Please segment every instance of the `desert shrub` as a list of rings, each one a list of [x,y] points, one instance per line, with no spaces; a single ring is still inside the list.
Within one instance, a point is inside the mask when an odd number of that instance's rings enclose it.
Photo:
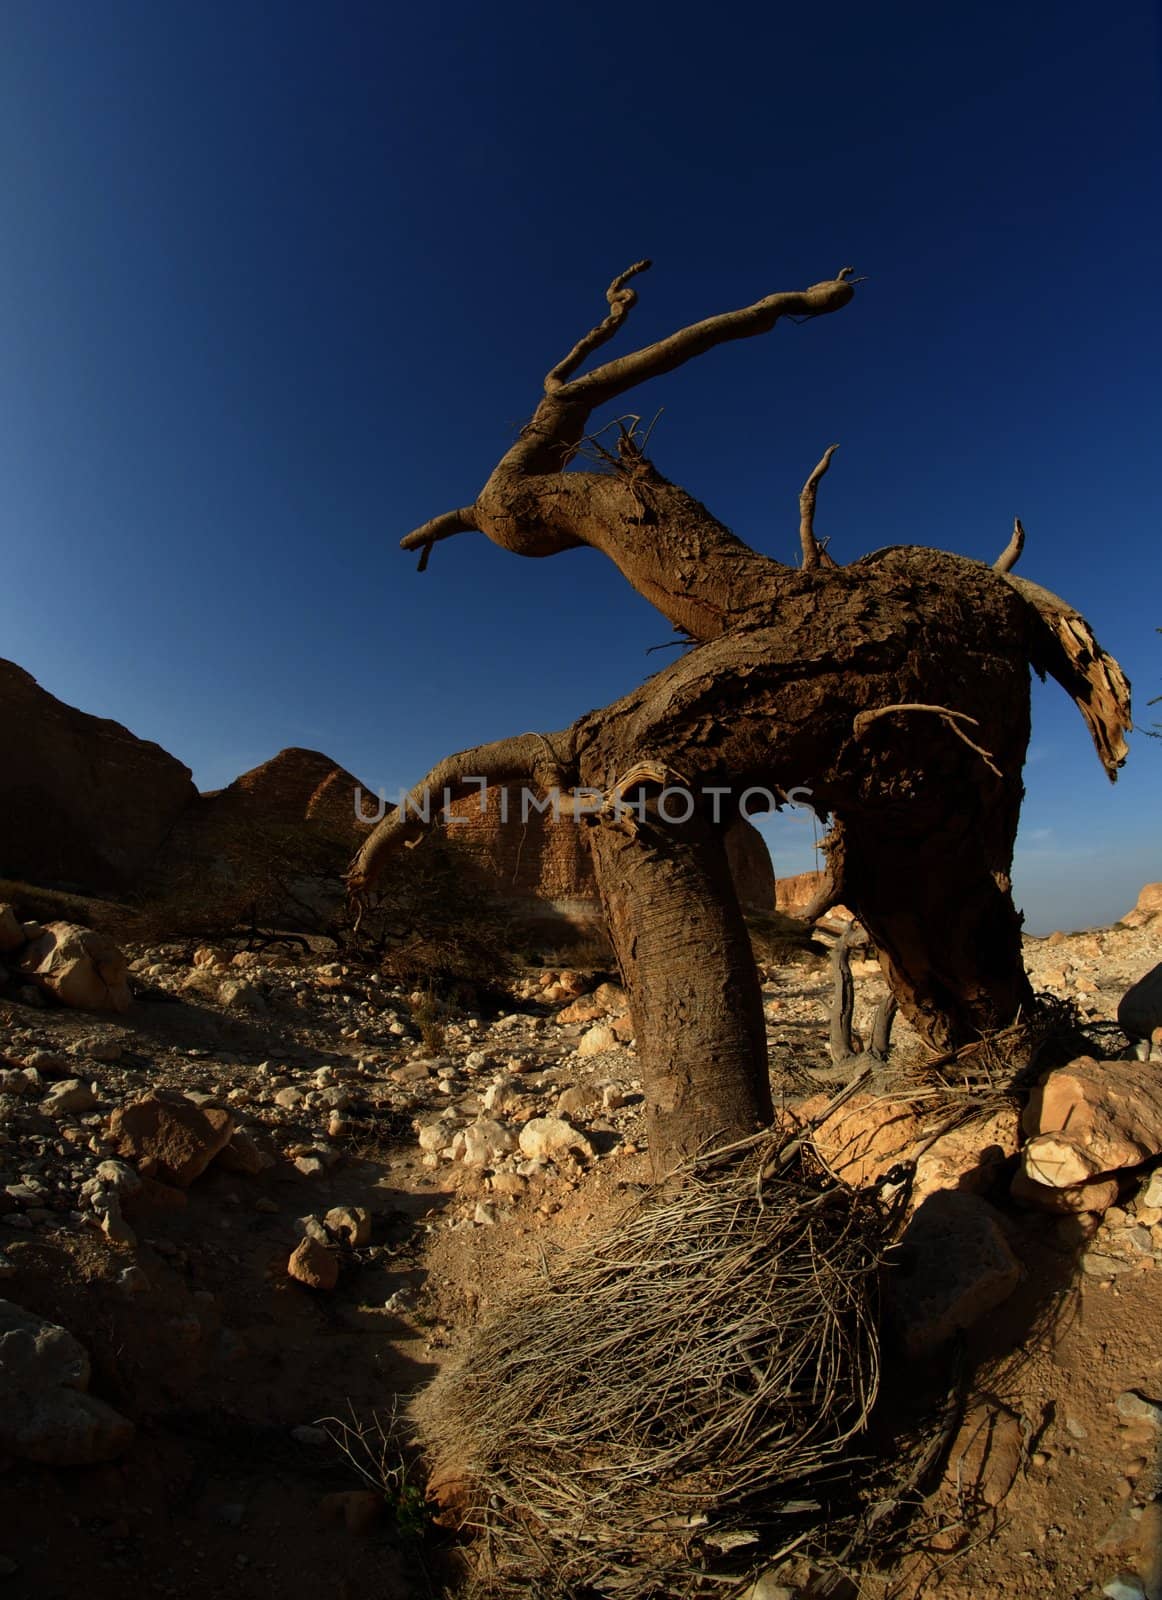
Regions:
[[[513,975],[511,912],[482,884],[457,842],[432,833],[414,849],[399,852],[392,860],[371,903],[365,907],[350,940],[354,951],[376,957],[392,981],[467,1005],[474,1004],[478,994],[503,987]],[[436,1013],[426,1019],[415,1017],[420,1028],[439,1026]]]

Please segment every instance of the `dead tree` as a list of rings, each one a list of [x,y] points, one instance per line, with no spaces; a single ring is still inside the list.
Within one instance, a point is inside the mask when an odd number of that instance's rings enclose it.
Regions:
[[[659,1175],[705,1141],[744,1136],[771,1117],[763,1011],[749,940],[727,868],[722,832],[749,787],[781,794],[807,785],[815,808],[832,816],[831,887],[867,927],[900,1009],[938,1051],[1009,1023],[1031,1002],[1009,879],[1029,730],[1029,668],[1054,676],[1078,704],[1111,780],[1125,759],[1129,685],[1081,616],[1062,600],[1011,573],[1022,540],[1019,531],[994,567],[934,549],[900,545],[840,567],[814,534],[814,498],[831,450],[811,475],[800,499],[801,567],[789,567],[751,550],[685,490],[664,478],[646,456],[636,426],[622,424],[615,450],[597,443],[598,470],[571,470],[596,409],[726,341],[769,332],[782,318],[807,319],[841,310],[854,298],[851,269],[800,292],[775,293],[749,307],[709,318],[578,376],[580,367],[621,328],[637,298],[630,280],[650,264],[638,262],[609,286],[609,313],[547,375],[538,408],[472,503],[433,519],[401,541],[425,563],[435,543],[474,530],[517,555],[543,557],[585,545],[598,549],[693,644],[680,659],[622,699],[556,732],[522,735],[449,757],[413,794],[474,793],[480,781],[589,793],[586,820],[608,924],[630,997],[648,1105],[652,1158]],[[405,809],[382,821],[353,863],[348,883],[357,895],[370,890],[393,848],[422,834],[423,819]]]

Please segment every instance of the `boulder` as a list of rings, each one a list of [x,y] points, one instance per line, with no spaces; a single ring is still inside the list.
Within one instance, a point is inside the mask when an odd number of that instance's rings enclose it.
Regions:
[[[234,1131],[234,1118],[229,1111],[211,1106],[199,1107],[178,1093],[156,1089],[144,1098],[117,1109],[109,1121],[109,1136],[121,1157],[134,1163],[142,1174],[185,1190],[229,1143]]]
[[[215,1158],[217,1165],[225,1170],[249,1176],[255,1176],[274,1165],[274,1158],[262,1149],[248,1129],[237,1126]]]
[[[1162,1152],[1162,1081],[1156,1067],[1148,1063],[1081,1057],[1044,1075],[1031,1096],[1021,1122],[1030,1138],[1023,1153],[1024,1171],[1031,1180],[1055,1188],[1070,1188],[1142,1162]]]
[[[1130,1038],[1149,1040],[1155,1029],[1162,1027],[1162,962],[1160,962],[1128,989],[1119,1004],[1117,1015],[1119,1025]]]
[[[111,1460],[126,1450],[134,1435],[133,1424],[101,1400],[86,1393],[90,1377],[90,1363],[86,1350],[67,1330],[7,1301],[0,1300],[0,1453],[52,1466],[87,1465]]]
[[[131,1004],[127,959],[113,940],[103,933],[67,922],[52,922],[27,946],[20,963],[21,970],[41,988],[70,1008],[86,1010],[125,1012]]]
[[[887,1276],[887,1295],[890,1314],[907,1353],[915,1358],[941,1345],[956,1333],[969,1328],[1007,1299],[1020,1282],[1021,1268],[1003,1233],[1000,1215],[987,1201],[966,1192],[943,1190],[929,1196],[918,1209],[901,1238]]]

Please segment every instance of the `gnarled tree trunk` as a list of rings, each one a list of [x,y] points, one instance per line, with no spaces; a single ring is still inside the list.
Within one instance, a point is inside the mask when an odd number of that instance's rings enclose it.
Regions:
[[[720,831],[754,788],[779,798],[808,788],[816,810],[835,818],[832,893],[856,910],[872,935],[898,1005],[937,1051],[1009,1022],[1031,1001],[1009,881],[1029,726],[1029,667],[1054,675],[1078,703],[1111,780],[1125,757],[1129,684],[1071,606],[1011,573],[1025,537],[1019,525],[995,568],[936,550],[899,546],[840,568],[814,534],[815,496],[835,447],[830,447],[800,495],[801,568],[790,568],[753,552],[689,495],[660,475],[623,419],[614,450],[590,438],[608,471],[569,471],[595,408],[726,340],[769,331],[781,317],[808,318],[840,310],[854,295],[848,268],[832,280],[699,323],[577,378],[572,375],[621,325],[636,299],[628,281],[649,263],[639,263],[609,288],[610,314],[549,373],[538,409],[472,504],[434,519],[402,541],[426,562],[436,542],[475,529],[516,554],[541,557],[586,544],[600,550],[691,642],[686,654],[623,699],[557,733],[525,735],[448,758],[415,792],[468,794],[483,780],[590,794],[586,802],[599,882],[635,1017],[655,1169],[660,1176],[707,1139],[742,1137],[770,1115],[763,1022],[754,962],[725,864]],[[423,831],[406,809],[381,822],[354,863],[348,880],[356,895],[369,891],[393,848]],[[664,795],[675,788],[690,796],[690,809]]]

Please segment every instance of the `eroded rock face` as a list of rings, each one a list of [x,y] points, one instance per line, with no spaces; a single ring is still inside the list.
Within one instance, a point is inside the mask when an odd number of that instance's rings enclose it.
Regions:
[[[72,923],[52,922],[26,948],[20,963],[21,971],[66,1006],[84,1010],[126,1012],[132,1000],[128,982],[128,962],[118,945],[107,935]]]
[[[95,891],[123,889],[134,883],[158,849],[177,817],[196,796],[189,769],[155,744],[138,738],[118,723],[82,712],[57,700],[16,664],[0,659],[0,806],[5,822],[0,839],[0,875],[36,882],[73,884]]]
[[[109,1135],[115,1141],[118,1155],[134,1164],[141,1173],[183,1190],[188,1187],[231,1140],[235,1127],[233,1115],[224,1109],[197,1106],[180,1094],[156,1090],[144,1098],[116,1110],[110,1120]]]
[[[86,1393],[91,1367],[86,1350],[68,1331],[8,1301],[0,1300],[0,1453],[52,1466],[86,1465],[111,1460],[126,1450],[134,1435],[134,1425],[101,1400]]]

